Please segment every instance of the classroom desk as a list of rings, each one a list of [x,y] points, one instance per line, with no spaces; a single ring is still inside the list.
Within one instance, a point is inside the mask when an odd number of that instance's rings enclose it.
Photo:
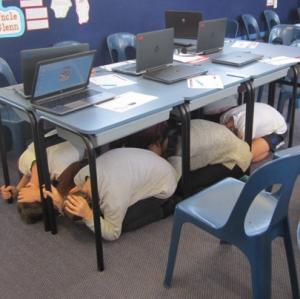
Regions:
[[[57,116],[37,109],[38,119],[39,136],[42,140],[42,135],[44,123],[47,122],[56,125],[59,136],[70,141],[76,146],[83,146],[87,151],[90,169],[92,193],[95,235],[97,258],[97,264],[100,271],[104,269],[100,221],[100,213],[98,197],[97,176],[97,170],[95,166],[95,158],[96,160],[95,148],[131,134],[161,122],[169,119],[171,111],[175,109],[179,112],[183,128],[182,132],[183,148],[188,144],[186,152],[183,150],[188,156],[182,158],[183,173],[182,178],[184,187],[188,186],[188,175],[185,174],[185,170],[189,170],[185,164],[187,160],[189,165],[189,124],[189,114],[185,102],[185,96],[196,98],[200,96],[206,103],[214,101],[211,96],[212,90],[206,90],[204,94],[208,97],[202,96],[199,89],[189,89],[185,80],[171,85],[163,84],[137,77],[127,77],[137,83],[129,86],[116,88],[110,90],[117,95],[130,91],[157,96],[157,99],[135,108],[122,113],[112,111],[94,106],[86,109],[63,116]],[[223,96],[227,94],[227,90],[230,90],[230,94],[235,94],[242,78],[230,77],[224,78],[225,87],[223,91]],[[41,155],[44,156],[43,161],[46,161],[45,154],[45,146],[43,141],[39,139]],[[105,75],[111,73],[104,70],[98,69],[97,75]],[[215,98],[220,99],[222,96],[218,89],[214,89],[214,92],[219,94]],[[47,165],[43,165],[43,168],[46,172],[45,176],[48,174]],[[50,182],[46,180],[46,188],[50,188]]]
[[[83,146],[87,151],[90,169],[92,193],[94,220],[97,259],[97,266],[100,271],[104,269],[100,221],[100,212],[98,199],[97,172],[95,165],[95,147],[106,144],[168,119],[172,110],[176,109],[179,113],[183,125],[182,134],[183,152],[182,165],[184,186],[188,186],[189,160],[189,124],[190,118],[189,111],[198,109],[208,104],[239,92],[244,92],[248,93],[247,112],[249,123],[246,133],[248,142],[251,143],[254,100],[254,87],[285,77],[290,65],[280,66],[273,66],[260,63],[251,65],[239,70],[244,72],[242,77],[227,76],[232,71],[231,67],[214,64],[208,62],[203,63],[203,67],[211,74],[220,75],[224,84],[224,89],[189,89],[185,80],[171,85],[163,84],[137,77],[127,77],[136,82],[136,84],[124,87],[114,88],[110,90],[117,95],[130,91],[156,96],[157,99],[128,111],[120,113],[97,107],[91,107],[63,116],[59,116],[32,108],[29,102],[22,99],[10,88],[0,89],[0,101],[13,105],[20,103],[34,115],[36,123],[32,123],[37,129],[37,135],[35,141],[39,145],[40,163],[44,172],[42,177],[48,190],[50,185],[43,130],[45,122],[53,124],[57,127],[59,136],[70,141],[76,146]],[[106,70],[98,69],[98,74],[108,74]],[[55,222],[54,217],[50,222]]]
[[[256,62],[240,68],[228,66],[219,65],[219,70],[230,72],[238,73],[244,76],[251,77],[249,82],[252,85],[253,93],[255,88],[262,86],[266,84],[270,84],[269,88],[268,101],[270,105],[274,106],[275,88],[277,83],[292,85],[293,87],[292,113],[289,131],[289,146],[292,146],[293,139],[295,112],[295,105],[297,89],[298,70],[296,63],[289,63],[282,65],[273,65],[261,62]],[[235,43],[233,42],[224,47],[223,53],[228,53],[234,51],[249,51],[253,53],[264,55],[264,58],[272,58],[282,56],[297,58],[300,58],[300,48],[281,45],[277,45],[266,43],[258,43],[256,47],[252,49],[243,49],[232,47]],[[282,80],[287,74],[290,69],[292,73],[292,82],[287,82],[286,80]],[[212,55],[218,55],[217,53]]]

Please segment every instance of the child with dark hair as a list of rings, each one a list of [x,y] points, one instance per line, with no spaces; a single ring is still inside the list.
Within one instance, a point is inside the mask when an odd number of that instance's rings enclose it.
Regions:
[[[144,214],[149,219],[141,219],[140,215],[129,216],[129,211],[134,207],[141,211],[139,204],[146,199],[148,200],[146,206],[153,206],[147,204],[151,201],[155,202],[156,207],[159,207],[172,196],[176,189],[178,178],[175,170],[167,161],[156,154],[156,150],[160,151],[160,145],[157,144],[154,151],[135,148],[120,148],[111,150],[103,154],[96,159],[97,175],[97,180],[99,195],[99,202],[102,215],[100,219],[101,223],[101,229],[103,238],[107,240],[114,240],[118,239],[122,231],[137,228],[156,219],[154,217],[161,219],[163,215]],[[70,215],[82,218],[85,224],[93,231],[94,227],[93,213],[89,203],[91,196],[91,188],[89,167],[85,165],[77,174],[74,179],[76,187],[72,189],[67,197],[63,196],[53,185],[50,191],[44,191],[45,196],[50,196],[57,205],[60,203],[66,213]],[[162,214],[162,209],[158,210]]]
[[[228,176],[241,177],[248,168],[251,161],[251,155],[249,147],[246,143],[238,138],[229,130],[223,126],[213,122],[199,119],[195,119],[191,121],[190,143],[191,180],[192,189],[196,191],[200,188],[206,187]],[[173,123],[169,128],[168,124],[165,122],[139,132],[128,137],[124,143],[125,146],[131,147],[148,148],[155,148],[157,153],[166,157],[176,170],[179,178],[181,175],[181,146],[180,127],[176,127]]]
[[[18,162],[19,170],[23,175],[22,177],[16,186],[1,186],[0,191],[2,198],[6,201],[12,196],[17,199],[18,209],[23,220],[28,223],[34,223],[42,218],[42,211],[40,193],[39,180],[38,176],[33,142],[31,143],[25,151],[21,155]],[[83,157],[83,151],[77,150],[70,142],[63,142],[47,148],[48,163],[51,181],[58,181],[59,176],[68,165],[75,161],[81,160]],[[32,213],[32,217],[28,216]]]

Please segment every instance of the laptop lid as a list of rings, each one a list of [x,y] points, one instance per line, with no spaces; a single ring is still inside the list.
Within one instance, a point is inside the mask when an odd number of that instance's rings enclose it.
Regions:
[[[89,82],[90,75],[96,51],[88,51],[70,55],[51,59],[37,62],[32,92],[32,97],[31,101],[34,103],[41,99],[57,96],[66,93],[86,88]]]
[[[136,39],[136,71],[141,72],[150,69],[156,68],[165,65],[173,63],[173,56],[174,46],[173,42],[174,36],[174,28],[168,28],[166,29],[149,32],[137,34]]]
[[[250,52],[244,52],[240,51],[238,52],[234,52],[226,54],[222,54],[216,57],[212,58],[211,62],[216,63],[228,65],[240,67],[257,61],[263,58],[263,55],[259,54],[255,54]]]
[[[223,48],[227,22],[227,18],[221,18],[217,19],[213,19],[199,22],[198,32],[197,43],[197,47],[196,51],[199,53],[207,54],[219,51]]]
[[[35,71],[37,62],[40,61],[72,54],[89,50],[89,44],[86,43],[82,44],[74,45],[62,47],[55,47],[32,49],[28,49],[20,51],[21,65],[21,75],[23,83],[24,95],[27,96],[32,96],[32,89]]]
[[[198,28],[199,22],[203,20],[202,12],[200,11],[165,11],[165,24],[166,28],[174,28],[174,37],[176,38],[197,39]]]

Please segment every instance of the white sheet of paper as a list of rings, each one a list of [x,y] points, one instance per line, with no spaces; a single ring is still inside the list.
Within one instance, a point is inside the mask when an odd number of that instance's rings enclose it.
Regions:
[[[140,93],[132,92],[126,92],[109,101],[96,105],[98,107],[110,110],[117,112],[125,112],[131,109],[135,108],[151,101],[157,99],[157,97],[155,96]]]
[[[223,89],[224,87],[223,83],[219,75],[206,75],[202,76],[199,76],[187,79],[187,84],[189,88],[196,88],[209,89],[214,88]]]
[[[270,58],[266,58],[260,61],[262,62],[273,65],[282,65],[287,64],[300,62],[300,59],[291,57],[281,56],[277,56],[279,57]]]
[[[259,43],[257,42],[251,41],[247,41],[237,40],[239,41],[235,41],[232,45],[232,47],[237,48],[244,48],[253,49],[257,47]]]
[[[109,75],[96,76],[90,77],[90,81],[95,84],[102,87],[103,88],[108,89],[125,86],[131,85],[137,83],[133,81],[128,79],[123,76],[116,74],[107,74]]]
[[[128,64],[132,64],[135,63],[135,60],[128,60],[126,61],[125,61],[109,64],[101,66],[101,68],[106,70],[108,71],[112,71],[112,68],[118,67],[124,65]]]

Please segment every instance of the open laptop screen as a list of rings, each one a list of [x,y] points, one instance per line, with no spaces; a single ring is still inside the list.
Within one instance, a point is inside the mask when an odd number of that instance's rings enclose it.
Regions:
[[[174,28],[175,33],[174,37],[176,38],[195,39],[197,38],[198,26],[199,22],[202,21],[202,12],[198,11],[166,11],[165,14],[165,22],[166,28]]]
[[[38,61],[46,60],[54,58],[73,54],[81,52],[88,51],[89,49],[89,44],[83,43],[85,44],[71,45],[72,46],[58,47],[60,48],[54,47],[31,49],[22,50],[20,53],[21,61],[21,69],[22,79],[24,86],[24,95],[28,96],[32,95],[32,89],[36,65]]]
[[[224,45],[224,41],[227,23],[227,18],[220,18],[218,19],[213,19],[202,21],[199,23],[197,43],[197,52],[207,54],[211,53],[216,52],[222,49]]]
[[[172,28],[137,34],[136,39],[136,68],[137,72],[139,72],[157,67],[163,66],[169,64],[173,63],[173,56],[174,46],[173,42],[174,38],[174,29]]]
[[[39,62],[37,66],[33,89],[33,99],[41,98],[49,95],[60,94],[64,92],[82,88],[88,85],[91,70],[93,63],[95,51],[90,51],[49,60]]]

